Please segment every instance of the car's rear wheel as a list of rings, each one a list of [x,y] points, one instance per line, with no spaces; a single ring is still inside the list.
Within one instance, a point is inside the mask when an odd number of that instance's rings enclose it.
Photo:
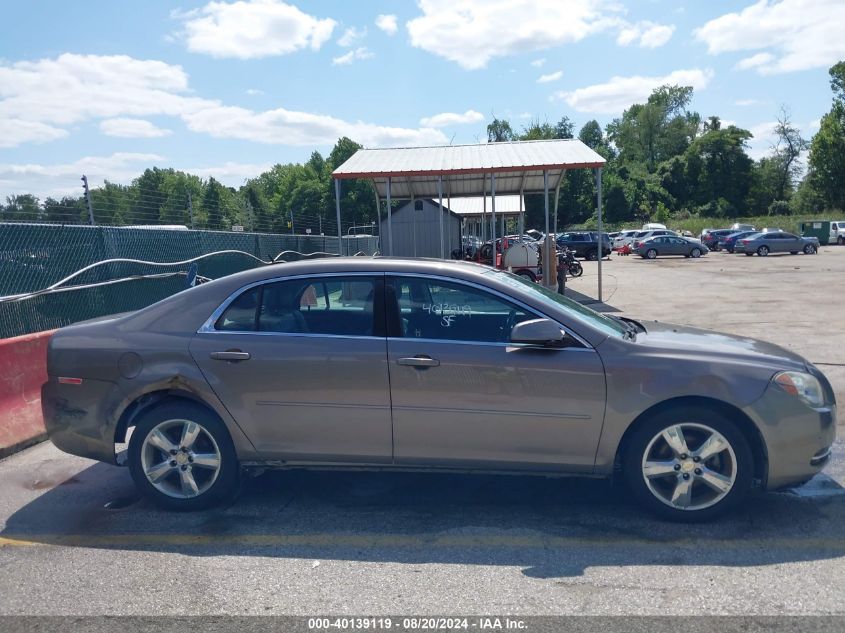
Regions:
[[[586,259],[590,261],[596,261],[598,258],[598,254],[597,250],[590,250],[586,252]]]
[[[130,472],[139,491],[159,505],[172,510],[197,510],[207,508],[230,499],[236,491],[239,478],[239,464],[228,430],[219,418],[204,407],[189,402],[172,402],[158,406],[143,414],[133,430],[128,451]]]
[[[764,245],[763,245],[759,247],[758,248],[756,252],[757,252],[758,256],[764,257],[768,255],[770,251],[768,247]]]
[[[657,257],[658,253],[656,249],[648,249],[645,255],[647,259],[654,259]]]
[[[816,249],[814,245],[810,244],[809,244],[804,247],[803,252],[808,255],[816,253]]]
[[[635,497],[652,512],[671,520],[690,522],[711,520],[740,503],[750,490],[753,476],[753,457],[747,441],[744,436],[728,418],[716,412],[691,408],[679,408],[662,412],[635,430],[627,444],[623,459],[623,474]]]
[[[691,258],[699,258],[702,254],[700,249],[698,248],[693,248],[690,253]]]

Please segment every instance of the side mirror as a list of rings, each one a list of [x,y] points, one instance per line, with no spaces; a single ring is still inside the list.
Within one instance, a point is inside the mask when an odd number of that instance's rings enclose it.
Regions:
[[[510,335],[511,342],[516,343],[536,345],[551,347],[558,347],[563,345],[565,339],[565,335],[558,324],[549,319],[534,319],[517,323],[512,329]]]

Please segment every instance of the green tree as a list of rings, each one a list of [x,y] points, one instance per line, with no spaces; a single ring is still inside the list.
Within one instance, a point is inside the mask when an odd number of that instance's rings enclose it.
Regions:
[[[840,61],[830,69],[831,85],[834,95],[832,109],[822,117],[819,130],[813,138],[810,146],[808,182],[817,190],[818,195],[828,206],[839,209],[845,209],[845,136],[845,62]]]
[[[808,142],[801,136],[800,131],[791,121],[791,114],[786,106],[782,106],[774,131],[777,139],[772,149],[778,168],[778,177],[775,184],[774,196],[776,200],[786,200],[790,197],[793,190],[795,181],[801,170],[798,160],[802,152],[806,151],[809,146]]]
[[[517,136],[513,131],[509,122],[503,119],[494,118],[492,122],[487,127],[487,134],[488,142],[504,142],[517,140]]]

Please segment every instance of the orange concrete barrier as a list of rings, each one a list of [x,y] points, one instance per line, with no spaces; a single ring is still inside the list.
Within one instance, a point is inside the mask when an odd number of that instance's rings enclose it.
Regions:
[[[0,340],[0,458],[44,439],[45,431],[41,410],[40,397],[41,386],[47,379],[46,361],[47,345],[53,331],[46,331]]]

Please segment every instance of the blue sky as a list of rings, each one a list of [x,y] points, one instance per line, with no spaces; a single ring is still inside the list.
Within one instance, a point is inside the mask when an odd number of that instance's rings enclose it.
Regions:
[[[605,124],[662,83],[692,84],[696,89],[693,108],[704,116],[715,115],[755,132],[750,151],[757,158],[768,152],[771,126],[784,104],[808,139],[831,104],[827,68],[845,56],[845,3],[840,0],[780,0],[700,2],[581,0],[422,0],[418,2],[261,0],[171,3],[158,0],[69,2],[48,0],[10,3],[4,8],[4,36],[0,42],[0,196],[31,191],[43,197],[79,191],[79,175],[86,173],[94,186],[106,179],[125,183],[150,165],[173,166],[237,185],[277,162],[305,161],[314,148],[326,154],[338,136],[347,135],[370,147],[484,141],[486,124],[495,116],[509,119],[517,130],[534,118],[554,123],[564,114],[580,126],[592,117]]]

